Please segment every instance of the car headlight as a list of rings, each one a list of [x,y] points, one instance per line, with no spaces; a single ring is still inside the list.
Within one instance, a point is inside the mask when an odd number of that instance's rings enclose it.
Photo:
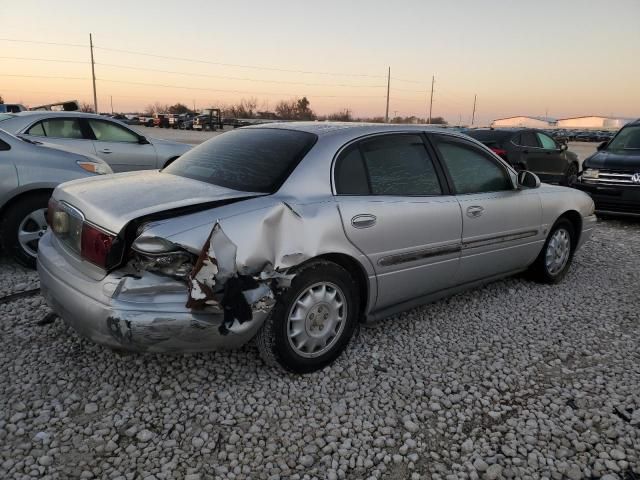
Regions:
[[[113,173],[112,169],[107,165],[100,163],[88,161],[80,161],[76,163],[80,166],[80,167],[86,171],[96,174],[100,175]]]
[[[589,169],[584,170],[582,176],[585,179],[598,179],[599,177],[599,170],[595,169],[587,168]]]

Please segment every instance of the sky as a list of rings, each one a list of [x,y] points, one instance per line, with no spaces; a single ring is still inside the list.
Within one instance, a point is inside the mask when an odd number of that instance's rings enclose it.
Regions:
[[[596,114],[630,117],[640,117],[640,21],[640,0],[583,1],[567,0],[524,2],[501,0],[393,0],[339,0],[307,1],[303,0],[183,1],[111,0],[106,2],[78,1],[0,0],[0,66],[0,93],[6,101],[34,105],[69,99],[93,104],[89,40],[90,31],[93,36],[99,110],[124,112],[142,111],[147,104],[181,102],[199,108],[233,103],[243,98],[257,98],[260,109],[273,110],[278,101],[307,96],[315,113],[327,114],[348,108],[354,116],[384,116],[386,104],[387,68],[391,67],[389,115],[426,117],[428,113],[431,82],[434,75],[433,116],[443,116],[450,124],[470,123],[474,99],[477,94],[476,123],[485,124],[494,119],[514,115],[563,117]]]

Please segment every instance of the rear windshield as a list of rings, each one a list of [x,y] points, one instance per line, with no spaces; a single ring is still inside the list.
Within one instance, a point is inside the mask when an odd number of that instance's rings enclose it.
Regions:
[[[0,121],[6,120],[12,118],[16,116],[14,115],[13,115],[5,113],[0,113]]]
[[[607,150],[640,150],[640,125],[635,126],[629,126],[622,129],[617,134],[606,147]]]
[[[259,129],[241,129],[219,135],[187,152],[163,171],[172,174],[194,179],[240,191],[274,193],[280,186],[318,139],[316,135],[305,132],[283,129],[261,128]]]

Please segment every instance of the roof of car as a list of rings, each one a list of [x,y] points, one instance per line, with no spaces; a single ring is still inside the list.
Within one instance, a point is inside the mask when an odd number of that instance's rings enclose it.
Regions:
[[[12,114],[19,117],[25,117],[41,115],[44,116],[82,116],[101,117],[103,116],[92,113],[90,113],[75,111],[61,111],[39,110],[33,110],[29,111],[15,112],[17,113]]]
[[[310,121],[306,122],[277,122],[248,126],[242,128],[274,128],[291,130],[295,130],[312,133],[320,137],[329,136],[333,134],[347,134],[360,136],[369,134],[386,132],[391,131],[424,131],[445,132],[459,135],[458,133],[445,127],[432,125],[400,124],[364,123],[350,122],[317,122]]]

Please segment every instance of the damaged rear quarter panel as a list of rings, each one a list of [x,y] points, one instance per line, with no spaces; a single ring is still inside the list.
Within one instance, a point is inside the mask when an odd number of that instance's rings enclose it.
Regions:
[[[194,270],[193,278],[200,273],[199,278],[213,290],[220,287],[206,278],[211,275],[219,275],[223,283],[233,276],[259,278],[269,280],[312,258],[327,254],[345,254],[357,260],[363,267],[368,278],[373,277],[373,269],[368,261],[346,238],[336,203],[331,195],[323,195],[302,203],[297,203],[295,199],[281,195],[273,195],[250,199],[234,204],[149,225],[144,235],[163,237],[199,255],[202,261]],[[191,284],[191,300],[205,300],[209,295],[202,296],[202,285],[199,281],[195,287]],[[375,283],[370,290],[369,305],[375,296]],[[190,307],[198,307],[198,303],[192,301]],[[214,239],[213,250],[209,242]],[[207,257],[204,252],[215,255]],[[236,270],[230,273],[231,266]]]

